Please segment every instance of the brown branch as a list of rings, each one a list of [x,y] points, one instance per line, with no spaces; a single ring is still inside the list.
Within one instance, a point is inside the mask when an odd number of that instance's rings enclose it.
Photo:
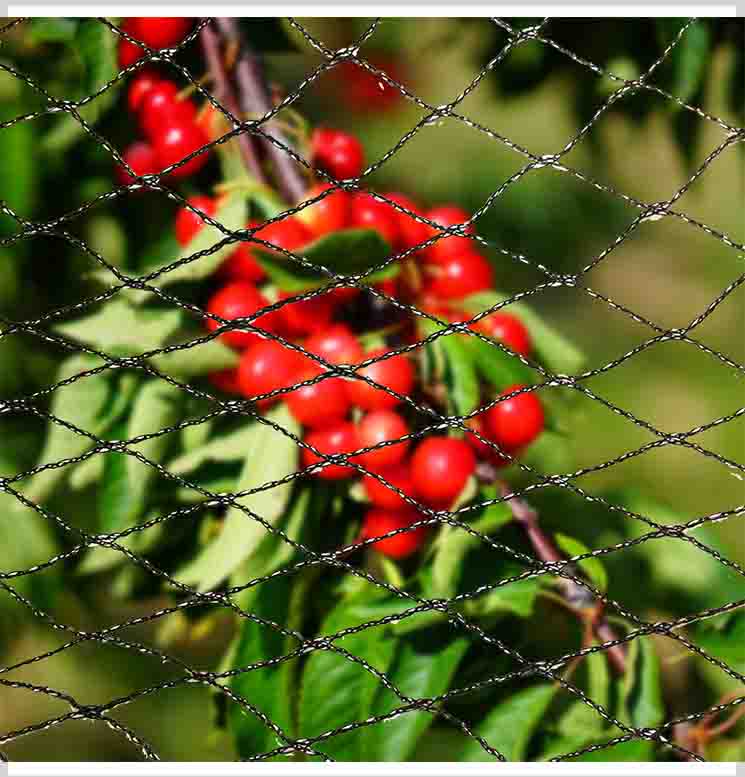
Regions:
[[[214,86],[214,96],[217,101],[224,105],[233,116],[238,118],[240,111],[236,97],[226,70],[224,58],[218,36],[209,23],[200,30],[200,38],[204,54]],[[265,183],[266,179],[254,147],[253,139],[244,133],[237,135],[237,141],[246,166],[254,177],[261,183]]]
[[[234,19],[221,16],[216,22],[224,37],[237,52],[234,71],[240,109],[244,115],[263,116],[271,110],[272,103],[263,67],[258,55],[252,51],[240,33],[238,25]],[[297,164],[289,154],[266,138],[260,138],[259,141],[266,156],[272,162],[279,192],[291,205],[301,201],[307,188],[307,184]],[[277,127],[268,122],[264,129],[265,133],[283,145],[289,147],[288,141]]]
[[[587,589],[575,581],[562,577],[559,584],[566,604],[582,622],[591,626],[595,635],[600,642],[609,642],[619,638],[604,616],[602,603]],[[516,497],[512,497],[506,501],[515,519],[523,528],[536,554],[542,561],[552,563],[561,562],[565,558],[554,542],[539,525],[537,511],[525,501]],[[622,645],[614,645],[607,649],[608,659],[618,673],[624,673],[627,667],[626,652]],[[568,571],[574,576],[578,576],[578,570],[569,565]],[[503,485],[501,489],[503,497],[511,492]]]

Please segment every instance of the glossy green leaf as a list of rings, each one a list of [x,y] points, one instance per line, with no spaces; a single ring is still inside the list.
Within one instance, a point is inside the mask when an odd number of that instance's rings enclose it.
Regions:
[[[665,720],[665,706],[663,702],[659,659],[654,649],[654,644],[650,637],[640,637],[631,642],[628,654],[628,667],[624,676],[621,697],[621,710],[619,716],[621,721],[638,728],[659,726]]]
[[[168,463],[168,468],[173,474],[184,476],[188,475],[206,463],[211,462],[242,461],[256,434],[256,424],[250,421],[243,423],[231,432],[214,438],[192,450],[188,450]]]
[[[455,411],[458,415],[467,415],[477,408],[480,402],[480,388],[476,370],[476,364],[470,352],[464,336],[457,335],[447,335],[441,338],[443,351],[446,359],[446,378],[449,390],[449,396]]]
[[[207,375],[214,372],[236,367],[239,361],[239,355],[232,349],[225,345],[218,339],[211,339],[182,349],[156,355],[149,360],[154,367],[164,374],[177,379],[185,379]],[[203,336],[205,331],[194,329],[179,330],[177,335],[169,339],[169,345],[173,345],[192,341]]]
[[[510,614],[525,618],[532,614],[541,583],[539,578],[527,578],[496,587],[475,599],[467,601],[465,605],[465,613],[481,616],[506,615]]]
[[[703,622],[693,629],[691,636],[693,642],[715,657],[723,661],[734,670],[741,673],[745,673],[745,613],[738,611],[721,626],[717,622],[721,617],[708,622]]]
[[[477,726],[476,732],[509,761],[519,761],[524,760],[530,740],[546,712],[556,692],[556,685],[540,684],[517,692],[495,706],[482,723]],[[470,740],[461,754],[459,760],[470,761],[496,761],[476,740]]]
[[[607,573],[600,559],[592,557],[578,562],[579,568],[598,589],[603,592],[607,590],[608,582]],[[577,539],[561,533],[555,533],[554,539],[561,550],[569,557],[578,556],[590,551],[582,542]]]
[[[525,303],[515,302],[502,309],[519,317],[530,333],[537,356],[554,372],[566,374],[575,374],[581,369],[585,360],[584,356],[571,341],[547,323]],[[510,296],[494,291],[489,291],[473,295],[463,300],[463,308],[473,315],[505,301]]]
[[[177,576],[182,582],[196,587],[201,591],[211,590],[228,577],[246,559],[251,556],[267,533],[267,528],[237,507],[231,507],[227,512],[222,530],[215,540],[201,550],[195,559],[182,568]],[[298,448],[294,440],[263,423],[255,423],[243,451],[243,470],[238,483],[238,490],[243,491],[279,480],[295,472],[297,468]],[[292,483],[286,483],[240,498],[239,503],[271,524],[275,524],[281,517],[289,499]],[[267,417],[292,434],[300,435],[300,427],[283,404],[267,413]]]
[[[395,664],[388,674],[390,680],[405,696],[415,699],[437,696],[447,691],[458,666],[468,647],[467,639],[460,638],[453,640],[443,648],[438,647],[430,652],[422,649],[421,640],[408,639],[402,641]],[[380,725],[370,727],[367,732],[366,759],[372,761],[386,761],[401,762],[410,760],[420,738],[435,720],[435,712],[410,711]],[[384,715],[401,706],[402,700],[387,688],[383,688],[377,696],[373,709],[374,715]]]
[[[499,391],[516,384],[528,384],[536,382],[538,375],[527,367],[514,356],[501,350],[501,349],[475,337],[469,337],[464,345],[468,350],[481,376]]]

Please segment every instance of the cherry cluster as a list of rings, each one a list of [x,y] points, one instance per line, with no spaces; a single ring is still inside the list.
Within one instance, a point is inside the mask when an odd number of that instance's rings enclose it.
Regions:
[[[301,461],[309,476],[335,482],[359,476],[356,464],[375,474],[361,477],[361,485],[371,505],[364,519],[360,537],[372,538],[409,526],[422,516],[402,495],[435,510],[450,509],[461,496],[480,459],[502,467],[529,445],[543,430],[544,418],[541,401],[529,390],[508,397],[469,421],[470,430],[463,436],[428,435],[413,445],[410,436],[416,429],[404,399],[430,397],[419,363],[407,352],[392,352],[397,345],[419,342],[418,318],[389,303],[395,325],[384,328],[375,348],[364,344],[380,326],[369,313],[375,296],[355,286],[337,287],[262,313],[275,302],[297,294],[269,283],[262,256],[283,257],[259,242],[242,241],[223,262],[214,277],[217,287],[206,302],[207,328],[240,354],[238,367],[211,375],[211,381],[220,391],[254,400],[261,412],[281,400],[305,430]],[[364,191],[329,190],[330,183],[311,183],[304,199],[320,199],[294,214],[269,223],[249,222],[256,238],[278,249],[298,254],[317,239],[348,229],[376,230],[393,252],[410,252],[399,264],[398,273],[375,284],[387,297],[404,302],[448,322],[469,322],[471,317],[458,306],[466,296],[493,288],[493,268],[466,233],[441,235],[442,230],[470,223],[469,213],[450,204],[425,210],[405,194],[387,193],[384,201]],[[124,156],[137,174],[153,172],[175,163],[208,142],[208,133],[198,119],[195,105],[155,71],[143,70],[134,75],[127,100],[147,140],[132,145]],[[309,140],[312,165],[338,180],[358,178],[364,171],[364,150],[356,137],[337,129],[316,128]],[[467,325],[525,357],[531,353],[531,337],[518,317],[497,311]],[[153,49],[173,46],[189,32],[185,20],[128,19],[124,29]],[[182,246],[188,245],[205,225],[202,214],[213,218],[218,212],[221,198],[201,194],[191,197],[175,218],[175,236]],[[375,549],[391,558],[403,558],[415,552],[427,538],[424,526],[377,541]],[[171,172],[172,178],[184,178],[197,172],[207,159],[203,153]],[[355,366],[364,363],[355,373],[366,380],[329,375],[327,365]],[[136,61],[141,49],[125,40],[120,51],[122,65]],[[220,322],[252,318],[254,329],[225,329]],[[274,335],[299,345],[318,360],[282,344]],[[493,442],[507,455],[502,457],[479,437]],[[511,395],[523,387],[511,386],[502,393]],[[329,464],[322,456],[341,456]]]
[[[196,104],[188,95],[184,95],[173,80],[166,78],[155,68],[144,66],[137,71],[128,89],[128,109],[135,116],[143,138],[131,144],[124,152],[123,159],[136,175],[157,174],[203,148],[210,140],[207,124],[212,112],[199,112]],[[192,20],[185,18],[168,18],[132,17],[125,20],[122,26],[124,32],[153,49],[167,49],[180,44],[192,28]],[[169,177],[173,180],[188,178],[202,169],[208,160],[209,152],[205,150],[169,172]],[[125,68],[137,62],[145,53],[144,49],[126,38],[120,38],[118,56],[120,67]],[[133,179],[123,166],[117,169],[117,178],[123,184],[131,183]]]

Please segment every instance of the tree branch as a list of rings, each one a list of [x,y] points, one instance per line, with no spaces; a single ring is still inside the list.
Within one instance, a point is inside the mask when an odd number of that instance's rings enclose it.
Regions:
[[[604,616],[602,603],[588,590],[574,581],[561,577],[559,582],[566,604],[581,621],[590,625],[599,642],[616,641],[617,635]],[[514,497],[506,500],[515,519],[523,528],[537,555],[542,561],[552,563],[563,561],[564,556],[550,537],[540,527],[536,510],[524,500]],[[615,645],[607,649],[609,661],[619,673],[623,674],[627,667],[626,652],[622,645]],[[510,493],[508,488],[502,485],[501,490],[503,497]],[[578,577],[578,571],[570,565],[570,573]]]
[[[224,37],[238,52],[234,70],[240,109],[244,115],[255,115],[262,116],[270,111],[272,107],[270,95],[263,67],[258,55],[251,50],[241,35],[237,22],[233,18],[221,17],[215,20]],[[291,205],[301,200],[307,188],[307,184],[296,162],[284,151],[266,138],[258,139],[267,158],[272,162],[280,193]],[[290,145],[282,133],[269,122],[265,127],[266,134],[285,146]]]
[[[218,102],[222,103],[233,116],[238,118],[240,114],[240,108],[225,67],[219,37],[208,23],[200,32],[200,41],[213,83],[214,96]],[[266,183],[266,179],[254,147],[253,139],[244,133],[237,135],[237,141],[246,166],[254,177],[261,183]]]

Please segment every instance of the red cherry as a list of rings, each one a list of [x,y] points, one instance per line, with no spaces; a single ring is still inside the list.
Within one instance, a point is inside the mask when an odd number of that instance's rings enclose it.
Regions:
[[[312,161],[314,166],[324,170],[335,179],[357,178],[362,173],[364,162],[364,152],[360,141],[355,137],[342,131],[325,128],[316,128],[311,137]]]
[[[225,286],[210,299],[207,308],[208,312],[229,321],[239,318],[248,318],[271,303],[252,285],[248,283],[236,281]],[[263,340],[262,336],[252,331],[235,329],[223,332],[220,336],[223,342],[237,349],[244,349]],[[268,331],[273,331],[275,313],[266,313],[251,323]],[[214,331],[222,325],[212,319],[206,319],[206,326],[209,331]]]
[[[172,81],[162,79],[151,86],[151,87],[143,97],[139,110],[139,119],[142,130],[146,137],[154,140],[160,135],[173,123],[179,121],[191,123],[195,121],[196,113],[196,107],[190,99],[180,99],[178,95],[179,91],[177,85]]]
[[[118,61],[119,67],[123,69],[128,67],[133,64],[145,55],[145,49],[121,36],[118,41]],[[130,24],[131,20],[126,20],[121,26],[122,30],[132,37],[138,37],[134,32]]]
[[[155,49],[171,48],[179,44],[186,37],[193,25],[193,20],[189,18],[177,17],[133,17],[127,20],[128,32],[149,47]]]
[[[400,249],[406,249],[422,243],[429,239],[434,233],[434,229],[428,225],[420,222],[410,216],[399,211],[395,211],[398,225],[399,238],[395,248]],[[385,195],[390,200],[410,211],[418,215],[423,215],[416,203],[405,195],[398,193],[390,193]]]
[[[238,243],[237,247],[225,260],[219,268],[219,276],[229,280],[243,281],[256,284],[267,278],[263,268],[256,259],[255,251],[257,247],[256,243],[248,241]],[[246,228],[253,228],[257,226],[258,222],[249,222]]]
[[[412,509],[393,511],[374,509],[366,513],[361,534],[361,539],[371,539],[408,526],[421,519],[420,515]],[[395,559],[401,559],[411,555],[419,549],[426,539],[428,526],[419,526],[414,529],[380,540],[372,544],[376,551]]]
[[[389,84],[378,75],[369,71],[357,62],[348,60],[337,65],[332,72],[342,91],[344,105],[361,114],[379,113],[391,109],[403,100],[403,95],[400,89]],[[399,82],[404,79],[400,63],[390,58],[374,55],[369,61],[393,80]]]
[[[306,350],[332,364],[356,364],[363,360],[363,353],[362,348],[357,338],[348,327],[342,324],[336,324],[323,331],[316,334],[309,338],[305,345]]]
[[[430,248],[429,253],[432,258],[445,256],[466,251],[473,251],[476,244],[468,238],[453,235],[439,238]],[[470,214],[462,208],[452,205],[445,205],[431,209],[427,214],[427,218],[444,228],[464,223],[471,218]],[[464,229],[467,234],[474,234],[475,230],[472,223]],[[433,230],[430,235],[437,234],[438,230]]]
[[[168,126],[161,134],[156,136],[154,143],[159,162],[164,168],[178,163],[207,144],[209,140],[200,127],[193,122],[177,121]],[[191,158],[188,162],[168,173],[172,178],[181,179],[191,176],[203,168],[209,158],[209,148]]]
[[[154,86],[160,84],[163,80],[160,74],[156,69],[148,67],[143,67],[137,73],[132,80],[129,87],[127,97],[128,108],[131,113],[136,114],[141,108],[144,98]]]
[[[411,469],[416,493],[426,502],[434,505],[451,504],[461,492],[467,481],[474,471],[476,462],[473,451],[464,440],[444,437],[431,437],[424,440],[417,448],[412,456]]]
[[[404,509],[410,506],[398,493],[371,475],[365,475],[361,481],[370,502],[377,507],[389,509]],[[409,464],[404,462],[381,470],[377,472],[383,479],[409,497],[414,498],[415,492]]]
[[[296,253],[312,239],[311,233],[302,221],[297,217],[289,216],[260,228],[255,234],[256,237],[292,253]],[[254,243],[253,247],[266,251],[271,251],[268,247]]]
[[[374,363],[360,370],[357,374],[372,379],[377,383],[390,389],[402,395],[408,395],[413,389],[415,378],[415,370],[409,358],[404,354],[399,354]],[[352,403],[367,410],[374,410],[390,408],[398,404],[400,400],[394,396],[361,380],[354,379],[347,385]],[[365,354],[365,358],[374,358],[388,353],[387,348],[378,348]]]
[[[487,427],[490,433],[490,438],[501,448],[507,452],[516,451],[528,445],[536,439],[544,428],[544,414],[541,402],[533,392],[526,392],[500,402],[488,410],[486,414]],[[501,392],[500,396],[506,396],[525,386],[519,385],[513,385]]]
[[[359,448],[357,429],[352,423],[344,422],[308,433],[304,441],[321,452],[328,455],[344,453],[350,453]],[[330,464],[311,474],[322,479],[332,480],[345,479],[355,475],[356,471],[353,467],[337,464]],[[319,463],[324,460],[310,450],[303,448],[301,456],[304,469]]]
[[[361,292],[361,288],[351,286],[347,287],[344,286],[338,287],[328,292],[332,297],[336,305],[341,305],[348,304],[358,297]]]
[[[427,268],[430,280],[426,290],[438,298],[451,299],[461,298],[482,291],[490,289],[493,284],[493,273],[490,263],[482,256],[472,251],[448,255],[444,257],[440,256],[428,263]]]
[[[297,377],[303,366],[302,355],[274,340],[263,339],[254,343],[242,354],[238,369],[238,384],[242,395],[247,398],[253,398],[257,396],[293,386],[297,381]],[[279,400],[283,395],[264,399],[259,401],[259,406],[263,408]]]
[[[159,164],[153,147],[148,143],[144,141],[136,141],[125,150],[122,157],[137,176],[149,174],[157,174],[161,168]],[[125,185],[132,183],[134,179],[126,170],[123,166],[117,165],[115,172],[117,179],[120,184]]]
[[[365,193],[358,193],[352,196],[350,219],[350,225],[359,228],[377,230],[386,241],[392,246],[396,245],[399,235],[398,221],[396,211],[389,204],[378,201],[370,195]]]
[[[350,404],[346,389],[345,383],[341,378],[333,377],[328,377],[316,383],[300,387],[287,395],[286,400],[289,409],[294,418],[302,424],[311,428],[321,428],[343,421],[347,414]],[[297,383],[320,374],[321,370],[312,368],[298,377]]]
[[[395,412],[388,410],[378,410],[367,414],[358,425],[359,448],[365,448],[372,447],[384,442],[397,440],[409,434],[408,426],[401,416]],[[409,441],[405,440],[400,443],[389,445],[361,454],[358,459],[360,464],[371,470],[376,470],[393,466],[401,462],[405,456],[409,446]]]
[[[204,220],[198,214],[186,207],[181,207],[177,213],[175,221],[175,232],[177,240],[181,246],[185,246],[192,241],[192,240],[205,224]],[[217,211],[217,201],[209,196],[203,195],[198,195],[188,199],[187,202],[210,217],[214,217]]]
[[[278,327],[290,337],[297,337],[312,334],[326,327],[331,320],[334,309],[334,299],[328,294],[318,294],[305,300],[286,304],[277,311]],[[286,292],[279,292],[279,299],[286,299],[296,295]]]
[[[502,456],[493,448],[470,432],[466,432],[465,438],[478,458],[488,461],[498,467],[506,466],[512,463],[510,459]],[[470,419],[466,422],[466,426],[478,433],[480,436],[488,440],[490,436],[485,419],[479,416]]]
[[[508,313],[495,312],[475,323],[474,328],[491,337],[501,342],[513,351],[524,356],[528,356],[532,349],[532,342],[528,330],[518,318]]]
[[[311,234],[315,238],[343,229],[347,224],[350,205],[350,196],[347,192],[340,190],[328,195],[318,202],[303,209],[297,216],[306,226]],[[331,184],[320,183],[314,186],[306,193],[305,198],[307,200],[317,197],[323,192],[331,188]]]
[[[236,368],[230,368],[209,374],[208,378],[211,384],[221,392],[229,394],[238,394],[240,390],[238,382],[238,374]]]

